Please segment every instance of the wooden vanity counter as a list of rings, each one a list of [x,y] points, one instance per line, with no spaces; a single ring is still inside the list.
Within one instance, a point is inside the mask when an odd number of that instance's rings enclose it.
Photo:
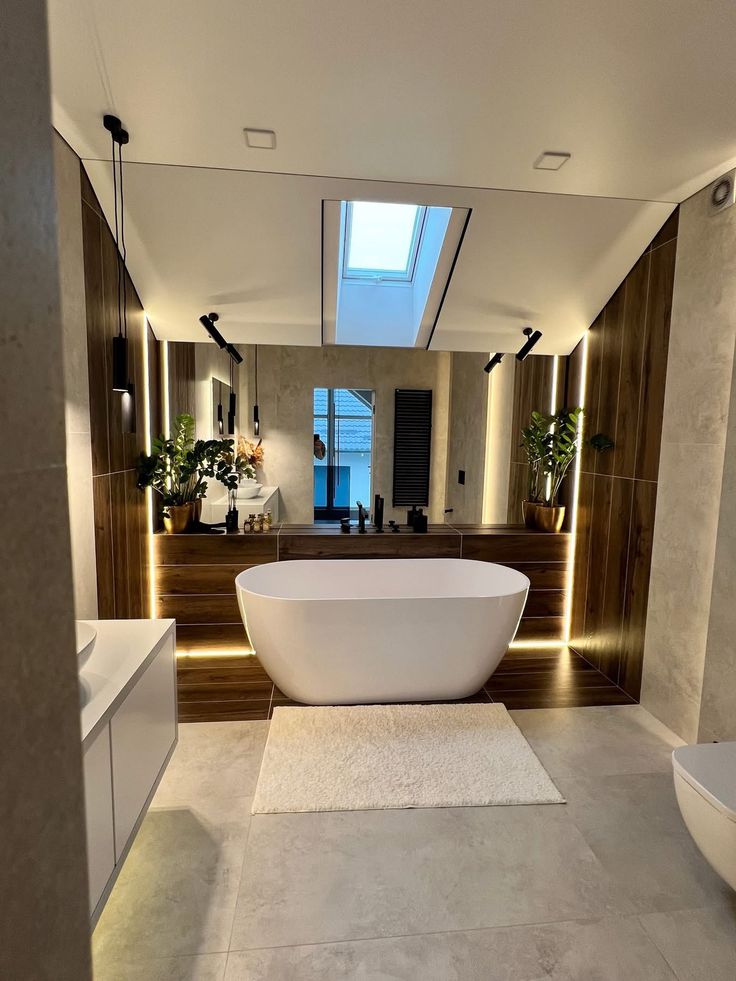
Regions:
[[[525,573],[532,583],[517,640],[562,640],[569,541],[569,534],[548,535],[517,525],[431,525],[426,534],[418,534],[402,526],[400,533],[368,531],[361,536],[355,526],[349,535],[341,532],[339,525],[278,525],[268,532],[231,534],[193,533],[182,535],[155,535],[156,616],[177,620],[177,653],[248,651],[250,646],[241,621],[233,583],[238,573],[257,564],[298,559],[358,558],[465,558],[502,563]]]

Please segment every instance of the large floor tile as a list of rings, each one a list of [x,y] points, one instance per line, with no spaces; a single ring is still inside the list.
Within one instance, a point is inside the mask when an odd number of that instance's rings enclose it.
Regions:
[[[317,981],[359,978],[363,981],[500,981],[602,981],[675,981],[675,975],[634,918],[613,917],[589,922],[570,922],[475,931],[230,953],[225,981]]]
[[[534,806],[257,815],[252,820],[231,945],[233,949],[312,943],[569,919],[631,910],[560,805]]]
[[[662,953],[675,972],[679,981],[733,981],[736,977],[736,894],[732,893],[732,901],[729,906],[664,913],[654,913],[640,917],[643,927]]]
[[[151,806],[158,807],[177,802],[204,799],[232,797],[249,797],[254,793],[268,732],[268,721],[258,722],[233,722],[187,723],[179,725],[179,742]]]
[[[730,901],[731,892],[703,858],[691,839],[681,819],[674,795],[671,775],[666,774],[621,774],[595,778],[562,778],[560,785],[568,800],[568,813],[597,857],[637,910],[641,912],[685,909]]]
[[[94,981],[223,981],[226,967],[227,953],[219,953],[186,957],[166,958],[147,961],[99,965],[95,961],[94,970]]]
[[[565,775],[605,775],[628,773],[671,772],[671,751],[683,742],[639,705],[603,706],[566,709],[515,710],[511,714],[553,778]]]
[[[248,798],[219,799],[194,804],[150,811],[147,815],[93,936],[93,948],[96,962],[102,972],[119,964],[190,954],[227,951],[236,902],[249,823]]]

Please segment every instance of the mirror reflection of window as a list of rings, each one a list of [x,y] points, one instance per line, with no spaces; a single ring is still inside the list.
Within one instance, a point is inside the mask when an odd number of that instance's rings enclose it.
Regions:
[[[345,517],[355,517],[357,513],[356,503],[359,499],[366,507],[370,507],[371,493],[374,391],[364,389],[340,389],[316,388],[314,392],[314,521],[335,521]],[[324,457],[318,456],[318,443],[325,445]]]

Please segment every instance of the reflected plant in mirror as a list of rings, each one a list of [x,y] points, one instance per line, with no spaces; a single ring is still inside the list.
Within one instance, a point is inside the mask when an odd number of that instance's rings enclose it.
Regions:
[[[217,480],[230,490],[236,488],[241,478],[256,474],[254,468],[241,455],[234,455],[234,439],[194,440],[195,422],[190,414],[180,414],[175,419],[171,438],[161,434],[152,440],[152,454],[141,453],[137,465],[138,478],[137,485],[142,492],[149,487],[160,496],[163,506],[164,526],[169,534],[186,532],[199,518],[201,502],[208,490],[208,478]]]

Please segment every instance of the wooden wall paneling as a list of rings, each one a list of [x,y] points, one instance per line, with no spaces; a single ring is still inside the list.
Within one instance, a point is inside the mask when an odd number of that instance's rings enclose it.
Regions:
[[[273,683],[255,656],[214,655],[209,657],[177,657],[177,683],[180,721],[226,721],[232,719],[267,719],[272,698]]]
[[[353,534],[349,536],[339,533],[330,536],[322,535],[292,533],[282,529],[279,535],[279,560],[336,558],[459,558],[461,553],[461,539],[459,533],[447,527],[441,530],[434,529],[428,534],[416,534],[405,529],[400,534],[386,533],[382,535],[358,536]]]
[[[658,474],[669,336],[669,330],[674,282],[676,241],[672,241],[651,252],[646,328],[646,339],[643,359],[637,447],[636,474],[637,479],[656,481]]]
[[[578,515],[575,545],[573,557],[571,618],[570,633],[572,646],[585,655],[587,648],[585,633],[585,617],[589,562],[591,529],[593,505],[594,475],[587,473],[581,473],[580,478],[578,500]]]
[[[657,487],[654,483],[634,481],[632,516],[628,541],[627,568],[620,662],[617,683],[627,694],[638,700],[640,694],[650,574]]]
[[[564,642],[564,617],[528,617],[524,616],[521,621],[515,639],[520,642],[543,641],[557,641]]]
[[[624,312],[625,327],[622,350],[620,380],[617,410],[617,422],[613,455],[613,473],[621,477],[632,478],[635,472],[635,467],[643,353],[646,328],[646,314],[649,277],[650,253],[646,252],[639,260],[625,280],[626,294]]]
[[[115,595],[113,565],[113,534],[110,476],[106,474],[93,476],[93,498],[98,608],[99,619],[115,619]]]
[[[611,504],[605,570],[605,584],[601,614],[598,626],[598,641],[595,646],[598,652],[598,667],[608,677],[614,680],[618,678],[621,655],[621,641],[627,573],[628,545],[634,481],[611,478]]]
[[[609,301],[603,312],[602,323],[601,367],[599,388],[597,422],[595,432],[603,433],[615,441],[617,428],[618,406],[622,346],[624,327],[625,283],[618,288]],[[613,471],[613,452],[609,450],[601,452],[594,452],[593,457],[596,473],[611,475]]]
[[[159,566],[156,571],[156,585],[157,595],[166,596],[206,595],[234,591],[234,580],[239,573],[253,567],[253,564],[239,563],[231,564],[205,565],[173,565]]]
[[[231,585],[231,590],[220,594],[180,595],[159,595],[157,603],[157,616],[161,618],[173,618],[180,624],[216,623],[221,624],[242,624],[234,585]]]
[[[90,420],[93,476],[110,473],[110,459],[108,429],[108,375],[106,357],[106,346],[107,338],[103,316],[102,264],[100,219],[97,211],[85,203],[82,208],[82,220],[86,311],[87,349],[90,404]]]
[[[195,415],[195,351],[193,343],[183,342],[169,342],[168,347],[170,416],[172,425],[177,415],[185,413]]]
[[[252,649],[242,622],[237,624],[216,624],[177,625],[177,654],[187,653],[246,651]]]
[[[531,531],[526,531],[520,526],[518,533],[490,534],[462,532],[462,558],[503,563],[516,567],[517,563],[534,562],[566,563],[569,546],[569,536],[564,534],[552,535]]]
[[[604,475],[595,475],[593,485],[593,501],[592,505],[584,633],[586,647],[584,653],[594,666],[599,667],[601,658],[600,641],[605,585],[605,572],[608,555],[608,538],[611,504],[611,478]]]
[[[571,645],[635,700],[639,697],[663,411],[669,331],[676,253],[677,211],[668,220],[588,331],[589,356],[586,377],[586,440],[598,431],[614,438],[613,452],[595,455],[587,444],[583,448],[573,579]],[[571,356],[569,371],[571,377],[576,367]]]
[[[156,566],[173,565],[232,565],[241,562],[245,565],[255,565],[267,562],[276,561],[278,545],[276,529],[266,533],[229,535],[156,535],[154,545]]]
[[[114,240],[87,176],[81,167],[82,225],[84,254],[90,408],[99,617],[104,618],[144,617],[149,614],[147,523],[145,497],[137,491],[135,468],[138,454],[145,449],[144,313],[142,305],[128,274],[122,280],[127,306],[129,377],[134,386],[134,399],[111,390],[112,339],[118,332],[118,257]],[[150,402],[153,412],[159,413],[160,391],[159,376],[155,370],[150,373]],[[150,331],[149,352],[156,341]]]
[[[567,586],[567,564],[563,562],[555,563],[547,563],[541,562],[510,562],[498,563],[520,571],[529,578],[532,590],[565,590]]]

